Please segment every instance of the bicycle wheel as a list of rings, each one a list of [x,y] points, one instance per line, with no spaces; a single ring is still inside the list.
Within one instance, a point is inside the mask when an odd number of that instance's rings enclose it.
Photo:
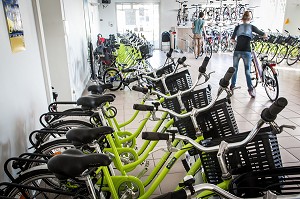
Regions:
[[[204,46],[203,52],[204,50],[205,56],[206,56],[210,58],[212,57],[212,51],[213,51],[212,47],[210,43],[206,43]]]
[[[113,68],[110,68],[105,71],[103,76],[104,84],[112,84],[113,86],[114,87],[109,89],[112,91],[115,91],[119,89],[122,85],[122,81],[123,79],[120,73],[117,69]]]
[[[213,47],[213,52],[217,53],[219,49],[219,41],[216,37],[216,39],[214,39],[212,49]]]
[[[223,20],[229,20],[230,19],[230,15],[229,8],[227,7],[225,7],[223,11]]]
[[[89,123],[83,121],[77,120],[59,120],[47,127],[47,128],[58,129],[69,130],[73,128],[85,128],[83,127],[89,128],[93,128],[93,125]],[[49,133],[40,133],[39,136],[39,140],[40,144],[45,142],[50,139],[51,139],[52,135]]]
[[[276,59],[276,63],[279,64],[285,59],[287,54],[288,48],[287,46],[283,46],[278,52]]]
[[[71,185],[75,186],[68,186],[61,184],[59,180],[46,168],[42,168],[38,169],[38,167],[26,172],[18,177],[14,182],[20,185],[32,186],[38,188],[46,189],[49,191],[43,190],[23,189],[23,193],[19,189],[15,187],[11,187],[7,189],[5,195],[12,198],[17,198],[21,199],[26,197],[22,194],[24,194],[30,199],[45,198],[63,198],[70,199],[77,195],[88,196],[88,191],[86,187],[85,182],[77,182]],[[56,190],[65,192],[65,194],[51,193],[51,190]]]
[[[258,71],[256,69],[254,62],[254,61],[252,58],[250,69],[251,81],[252,85],[254,88],[257,87],[258,83]]]
[[[262,48],[261,49],[260,53],[258,54],[261,55],[266,55],[268,51],[268,50],[270,47],[271,46],[267,43],[264,43]]]
[[[287,57],[287,64],[290,66],[294,64],[299,60],[300,52],[300,48],[298,47],[293,47],[290,51]]]
[[[256,42],[256,44],[254,50],[257,54],[258,57],[260,53],[261,52],[263,47],[263,43],[261,42]]]
[[[269,48],[268,55],[268,60],[273,60],[275,58],[279,47],[277,45],[273,45],[273,46]]]
[[[224,52],[228,49],[228,45],[227,38],[223,37],[221,40],[221,51]]]
[[[44,143],[38,147],[34,153],[38,153],[47,155],[51,155],[53,156],[59,154],[60,154],[64,151],[71,148],[75,148],[73,144],[65,138],[58,138],[60,139],[55,139]]]
[[[268,66],[267,65],[263,71],[263,85],[268,96],[271,101],[275,101],[278,97],[279,93],[279,86],[277,76],[277,74]]]

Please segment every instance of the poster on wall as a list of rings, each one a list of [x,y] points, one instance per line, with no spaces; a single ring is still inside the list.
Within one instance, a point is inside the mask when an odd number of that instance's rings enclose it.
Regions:
[[[19,52],[25,50],[24,35],[20,11],[19,7],[18,0],[2,0],[3,5],[6,18],[8,31],[11,47],[13,53]]]

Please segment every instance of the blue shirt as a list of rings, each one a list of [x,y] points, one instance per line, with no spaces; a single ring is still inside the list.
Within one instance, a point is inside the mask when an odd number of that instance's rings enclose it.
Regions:
[[[193,22],[194,26],[193,31],[194,34],[202,34],[204,22],[204,20],[200,19],[198,19]]]

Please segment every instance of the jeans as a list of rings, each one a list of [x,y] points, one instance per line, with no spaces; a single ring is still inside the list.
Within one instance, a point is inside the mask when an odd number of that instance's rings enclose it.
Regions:
[[[251,84],[251,79],[250,70],[252,57],[251,52],[243,51],[235,51],[233,57],[233,67],[235,68],[235,72],[232,78],[231,83],[231,87],[235,87],[236,82],[237,78],[238,68],[240,58],[241,59],[243,59],[245,69],[245,73],[248,89],[249,91],[253,89],[252,82]]]

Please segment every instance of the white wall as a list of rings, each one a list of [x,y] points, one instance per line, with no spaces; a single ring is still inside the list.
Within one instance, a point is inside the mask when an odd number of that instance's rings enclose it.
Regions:
[[[91,23],[92,26],[91,33],[94,45],[96,41],[96,36],[99,31],[100,24],[99,21],[99,10],[91,7],[87,0],[40,0],[42,18],[46,44],[47,53],[49,62],[49,68],[52,85],[59,94],[59,100],[64,101],[69,101],[78,99],[84,90],[90,77],[90,67],[88,63],[88,45],[84,11],[84,4],[85,2],[90,9]],[[96,2],[98,1],[94,0],[92,1]]]
[[[99,33],[101,33],[103,37],[108,38],[109,34],[116,34],[117,30],[117,21],[116,17],[115,0],[112,0],[112,3],[107,5],[103,5],[103,4],[99,6],[100,16],[100,29]],[[110,22],[112,25],[111,27],[109,24]],[[106,7],[103,7],[104,6]]]
[[[31,1],[25,0],[19,0],[20,9],[24,32],[26,50],[15,54],[12,54],[7,31],[5,17],[2,4],[0,7],[0,27],[4,27],[0,29],[0,83],[1,87],[0,108],[1,112],[0,117],[0,181],[7,180],[3,171],[3,165],[5,160],[13,156],[16,156],[26,151],[28,147],[28,134],[35,129],[40,128],[39,121],[39,116],[47,110],[47,99],[45,91],[45,86],[43,78],[43,74],[39,49],[37,38],[35,22]]]
[[[90,67],[88,63],[88,43],[87,39],[83,5],[84,1],[82,0],[63,0],[63,5],[64,19],[67,27],[65,27],[66,31],[65,33],[67,45],[68,67],[69,71],[70,83],[73,100],[78,99],[82,94],[86,86],[90,76]]]
[[[61,0],[54,0],[50,1],[46,0],[40,0],[40,6],[43,26],[47,53],[50,76],[52,85],[59,94],[59,99],[63,101],[70,101],[72,98],[72,93],[70,85],[70,79],[67,60],[66,43],[66,39],[64,31],[64,26],[62,22],[63,16],[61,4]]]
[[[299,22],[300,16],[300,1],[298,0],[287,0],[285,16],[284,15],[284,20],[289,19],[289,23],[288,24],[284,24],[283,29],[285,29],[289,31],[291,35],[299,35],[300,33],[300,32],[298,29],[300,26]]]
[[[268,29],[270,29],[275,32],[277,28],[281,32],[283,28],[284,18],[285,13],[287,12],[285,8],[286,1],[291,1],[289,0],[257,0],[255,1],[249,1],[250,5],[253,6],[257,6],[254,10],[254,22],[253,24],[257,26],[260,29],[264,29],[262,30],[268,31]]]

